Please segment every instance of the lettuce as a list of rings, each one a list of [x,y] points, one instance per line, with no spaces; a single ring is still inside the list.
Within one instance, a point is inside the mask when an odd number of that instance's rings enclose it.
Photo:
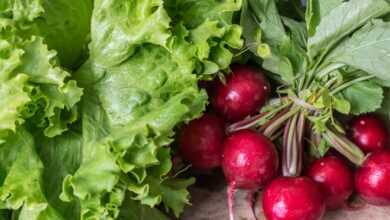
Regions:
[[[8,174],[1,180],[0,195],[0,208],[4,208],[18,210],[17,215],[18,219],[25,220],[48,219],[58,220],[77,219],[77,203],[65,203],[59,200],[59,194],[61,191],[61,184],[65,175],[77,168],[80,155],[80,136],[75,133],[67,133],[61,136],[51,139],[36,136],[35,139],[24,127],[18,127],[17,132],[11,135],[5,144],[0,147],[0,171]]]
[[[169,174],[172,166],[169,145],[172,141],[173,130],[177,125],[199,116],[204,109],[207,99],[205,92],[197,88],[197,80],[228,66],[233,58],[229,48],[241,48],[240,30],[237,26],[224,23],[218,19],[213,20],[214,15],[196,25],[188,24],[180,18],[178,22],[172,21],[162,1],[140,1],[102,0],[96,1],[92,17],[91,56],[75,75],[78,80],[86,89],[82,110],[82,115],[85,157],[78,171],[66,178],[62,198],[66,200],[80,199],[82,219],[93,219],[103,215],[109,219],[114,219],[121,215],[120,207],[127,195],[133,200],[139,201],[143,205],[153,207],[162,203],[166,209],[178,217],[185,205],[189,203],[186,188],[193,183],[192,179],[175,179]],[[230,10],[219,12],[223,15],[232,15]],[[197,8],[190,7],[182,10],[194,10],[201,13]],[[238,3],[232,10],[239,9]]]
[[[23,124],[26,119],[30,119],[34,126],[43,130],[46,136],[51,137],[58,135],[67,129],[68,123],[72,123],[77,119],[76,104],[81,99],[82,91],[74,80],[68,80],[70,73],[58,66],[56,59],[56,52],[48,50],[41,37],[33,36],[26,40],[17,36],[7,37],[8,33],[4,32],[0,34],[0,54],[3,54],[0,58],[0,92],[4,108],[0,112],[0,142],[4,142],[4,139],[10,132],[15,131],[16,126]]]
[[[77,68],[83,62],[83,58],[87,56],[87,44],[89,39],[90,29],[90,19],[92,11],[93,0],[29,0],[25,1],[19,0],[2,0],[0,4],[0,20],[6,21],[12,23],[13,28],[17,29],[18,35],[28,38],[32,35],[41,36],[50,49],[57,51],[60,62],[65,68]]]
[[[233,13],[240,9],[241,1],[233,0],[209,0],[201,2],[189,0],[98,0],[92,1],[38,0],[8,0],[0,2],[0,93],[4,109],[0,110],[0,211],[0,219],[7,218],[11,210],[13,219],[51,220],[86,219],[145,219],[167,220],[167,215],[179,217],[185,206],[189,204],[189,193],[186,188],[195,182],[193,178],[184,179],[176,177],[172,171],[171,146],[177,127],[199,116],[204,110],[207,103],[207,94],[197,86],[199,80],[212,78],[220,71],[228,68],[233,58],[233,50],[242,48],[241,28],[233,23]]]

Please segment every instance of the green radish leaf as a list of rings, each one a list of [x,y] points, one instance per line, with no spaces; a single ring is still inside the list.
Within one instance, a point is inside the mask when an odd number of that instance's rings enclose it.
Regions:
[[[348,87],[341,92],[342,96],[351,104],[351,113],[357,115],[368,112],[372,112],[380,108],[383,98],[383,89],[378,85],[372,81],[364,81],[352,85],[352,86]]]
[[[344,2],[344,0],[328,0],[324,1],[318,0],[308,0],[307,3],[306,13],[305,17],[307,29],[310,36],[313,36],[316,30],[316,28],[320,22],[322,18],[329,14],[329,12]]]
[[[319,146],[317,147],[318,153],[319,153],[321,157],[325,156],[325,155],[328,151],[330,148],[329,144],[327,143],[325,139],[321,139]]]
[[[280,16],[275,3],[275,0],[247,0],[247,7],[251,9],[252,16],[256,17],[258,23],[260,27],[263,31],[263,37],[266,42],[274,46],[282,43],[289,39],[284,28],[283,23]],[[251,16],[249,13],[247,16]]]
[[[347,39],[337,48],[331,53],[327,59],[331,62],[343,63],[358,69],[364,70],[366,72],[375,76],[384,81],[390,82],[390,61],[389,63],[390,55],[390,22],[385,22],[376,20],[370,23],[369,23],[355,33],[351,37]]]
[[[281,80],[288,84],[292,84],[296,83],[296,75],[305,73],[307,61],[304,49],[304,31],[299,23],[292,20],[285,19],[284,22],[278,11],[274,0],[264,0],[258,1],[252,0],[245,1],[242,8],[241,21],[241,25],[243,28],[243,34],[246,41],[246,45],[254,54],[263,58],[263,68],[268,70],[278,75]],[[285,22],[291,34],[286,31],[282,23]]]
[[[332,100],[333,108],[339,112],[346,115],[350,113],[351,109],[351,105],[346,99],[338,97],[332,97]]]
[[[308,54],[313,59],[319,55],[327,52],[336,45],[339,41],[359,27],[363,25],[368,21],[372,19],[386,14],[390,12],[390,5],[383,0],[351,0],[340,5],[334,9],[327,15],[323,18],[317,27],[315,34],[309,38],[308,45]]]
[[[283,22],[291,34],[291,39],[295,42],[302,48],[306,48],[307,40],[307,31],[305,25],[305,23],[296,21],[287,17],[282,17]]]
[[[267,58],[263,60],[263,68],[267,70],[280,75],[283,81],[290,82],[294,80],[294,72],[292,64],[290,60],[286,57],[270,56],[272,57]]]
[[[254,12],[255,9],[251,7],[250,2],[252,1],[244,1],[243,4],[241,14],[241,19],[240,23],[243,28],[243,35],[246,41],[246,45],[252,53],[263,58],[263,68],[275,74],[278,74],[283,81],[292,81],[294,77],[294,70],[291,61],[285,56],[279,53],[278,49],[271,45],[276,45],[281,41],[286,41],[281,39],[277,40],[275,37],[277,43],[266,40],[277,36],[279,39],[282,35],[285,40],[287,36],[273,1],[268,1],[272,4],[268,8],[268,13],[277,15],[278,20],[276,18],[259,22],[259,17],[264,18],[271,17],[262,13],[266,11],[258,9],[258,8],[265,5],[257,5],[258,14]]]

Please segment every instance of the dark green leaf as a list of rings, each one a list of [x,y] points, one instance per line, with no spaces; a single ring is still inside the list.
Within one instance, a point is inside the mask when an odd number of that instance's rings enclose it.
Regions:
[[[384,93],[384,97],[381,109],[379,109],[378,113],[382,115],[382,117],[386,120],[386,124],[389,126],[388,128],[390,128],[390,93],[390,89],[386,89]]]
[[[306,48],[307,38],[308,36],[306,28],[304,23],[296,21],[287,17],[282,17],[284,23],[291,34],[291,39],[298,45],[302,48],[304,49]]]
[[[169,220],[169,218],[163,214],[160,210],[154,208],[150,208],[150,207],[145,205],[141,205],[140,203],[130,199],[128,194],[126,197],[127,198],[124,202],[121,208],[121,210],[119,214],[118,220]]]

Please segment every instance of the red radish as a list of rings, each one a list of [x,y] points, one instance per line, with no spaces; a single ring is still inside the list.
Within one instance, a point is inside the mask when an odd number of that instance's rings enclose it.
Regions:
[[[238,188],[245,189],[257,189],[269,181],[275,176],[278,166],[278,158],[273,143],[267,138],[261,134],[251,130],[241,130],[232,134],[225,140],[224,145],[222,167],[226,178],[229,183],[235,183]]]
[[[389,138],[389,134],[383,121],[375,115],[371,114],[367,114],[359,116],[352,121],[351,130],[353,141],[365,152],[370,152],[383,149],[387,146]]]
[[[354,184],[353,179],[353,175],[352,171],[344,161],[335,156],[327,156],[316,161],[312,164],[308,171],[308,175],[321,186],[324,193],[325,199],[326,204],[328,209],[337,209],[342,207],[345,203],[348,198],[352,195],[353,191]]]
[[[251,130],[241,130],[231,134],[224,142],[224,147],[222,165],[223,171],[229,185],[228,190],[228,195],[230,219],[233,219],[233,213],[232,209],[233,201],[233,194],[236,188],[245,189],[253,191],[258,189],[271,180],[276,175],[278,168],[278,157],[273,143],[263,135]]]
[[[361,167],[356,171],[355,176],[355,186],[356,190],[364,200],[368,203],[375,205],[390,205],[390,151],[384,150],[376,151],[369,155]]]
[[[201,118],[193,120],[189,124],[184,126],[181,131],[179,139],[179,151],[183,158],[191,163],[194,168],[203,170],[207,169],[211,169],[220,166],[222,157],[223,141],[225,134],[224,128],[224,124],[223,120],[214,114],[206,113]]]
[[[263,210],[267,220],[320,220],[325,211],[325,202],[320,188],[318,184],[309,178],[305,177],[281,177],[274,180],[268,185],[263,193]]]
[[[233,122],[244,118],[249,115],[254,114],[265,104],[270,92],[270,84],[261,72],[247,65],[234,65],[231,67],[232,73],[226,77],[226,84],[220,83],[217,86],[212,98],[212,106],[228,120]]]

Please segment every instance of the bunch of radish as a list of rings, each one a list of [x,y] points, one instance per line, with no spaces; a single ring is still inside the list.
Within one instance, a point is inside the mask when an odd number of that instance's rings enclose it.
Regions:
[[[228,184],[228,203],[230,220],[234,220],[233,203],[233,194],[238,189],[248,190],[251,199],[258,190],[263,190],[262,197],[262,208],[267,220],[314,220],[321,219],[326,209],[331,210],[347,207],[351,196],[355,192],[367,203],[375,205],[390,205],[390,152],[388,148],[389,134],[383,121],[375,115],[369,114],[356,117],[350,123],[348,136],[349,140],[336,137],[336,145],[344,146],[349,144],[359,147],[365,153],[364,162],[354,166],[347,161],[349,153],[340,148],[334,147],[340,154],[328,154],[322,157],[315,157],[308,153],[306,140],[305,127],[310,126],[300,114],[288,120],[282,120],[285,116],[286,112],[281,111],[260,126],[255,126],[264,116],[261,110],[266,103],[270,103],[271,89],[270,84],[262,72],[248,65],[232,65],[230,74],[222,81],[214,81],[208,88],[212,109],[200,118],[190,122],[181,129],[179,140],[179,151],[181,156],[192,165],[193,169],[208,170],[221,167]],[[281,139],[281,144],[275,141]]]

